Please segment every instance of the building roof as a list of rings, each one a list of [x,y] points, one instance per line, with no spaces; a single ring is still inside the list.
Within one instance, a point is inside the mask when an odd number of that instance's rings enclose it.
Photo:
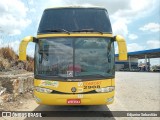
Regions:
[[[153,49],[140,51],[130,52],[128,52],[128,56],[136,58],[143,59],[144,59],[146,54],[147,58],[160,58],[160,48],[156,48],[158,49]],[[118,56],[118,54],[114,55],[117,56]]]

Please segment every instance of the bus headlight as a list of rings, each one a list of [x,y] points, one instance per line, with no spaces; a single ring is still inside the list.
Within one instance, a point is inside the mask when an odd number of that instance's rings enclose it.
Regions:
[[[108,86],[110,87],[98,88],[97,87],[96,92],[107,92],[105,93],[111,92],[115,90],[115,87],[113,86]]]
[[[53,91],[50,89],[39,87],[35,87],[35,90],[39,92],[46,93],[51,93]]]

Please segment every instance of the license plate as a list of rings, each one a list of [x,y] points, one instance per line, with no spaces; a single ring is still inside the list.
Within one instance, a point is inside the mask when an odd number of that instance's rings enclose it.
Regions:
[[[67,104],[81,104],[81,100],[79,99],[67,99]]]

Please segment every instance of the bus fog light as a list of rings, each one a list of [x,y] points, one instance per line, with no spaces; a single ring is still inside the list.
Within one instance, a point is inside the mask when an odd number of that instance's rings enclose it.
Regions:
[[[113,86],[108,86],[110,87],[100,88],[96,89],[96,92],[107,92],[105,93],[110,92],[114,91],[115,87]]]
[[[112,98],[107,98],[107,102],[112,102],[114,99],[114,97],[110,97]]]
[[[41,102],[41,99],[35,96],[34,97],[37,102]]]
[[[45,88],[39,87],[35,87],[35,90],[39,92],[46,93],[51,93],[52,91],[52,90]]]

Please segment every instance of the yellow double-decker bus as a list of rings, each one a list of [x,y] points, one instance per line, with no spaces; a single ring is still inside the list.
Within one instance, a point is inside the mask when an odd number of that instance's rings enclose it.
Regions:
[[[35,99],[38,104],[53,105],[93,105],[110,104],[114,101],[115,85],[115,55],[114,44],[115,40],[118,44],[119,50],[119,60],[127,60],[127,53],[126,44],[124,38],[118,35],[113,37],[112,33],[112,29],[110,21],[107,10],[103,8],[97,7],[63,7],[59,8],[49,8],[44,10],[39,26],[37,34],[37,37],[28,36],[23,39],[20,45],[19,52],[19,60],[26,60],[26,49],[29,42],[35,42],[35,53],[34,60],[35,64],[34,73],[34,93]]]

